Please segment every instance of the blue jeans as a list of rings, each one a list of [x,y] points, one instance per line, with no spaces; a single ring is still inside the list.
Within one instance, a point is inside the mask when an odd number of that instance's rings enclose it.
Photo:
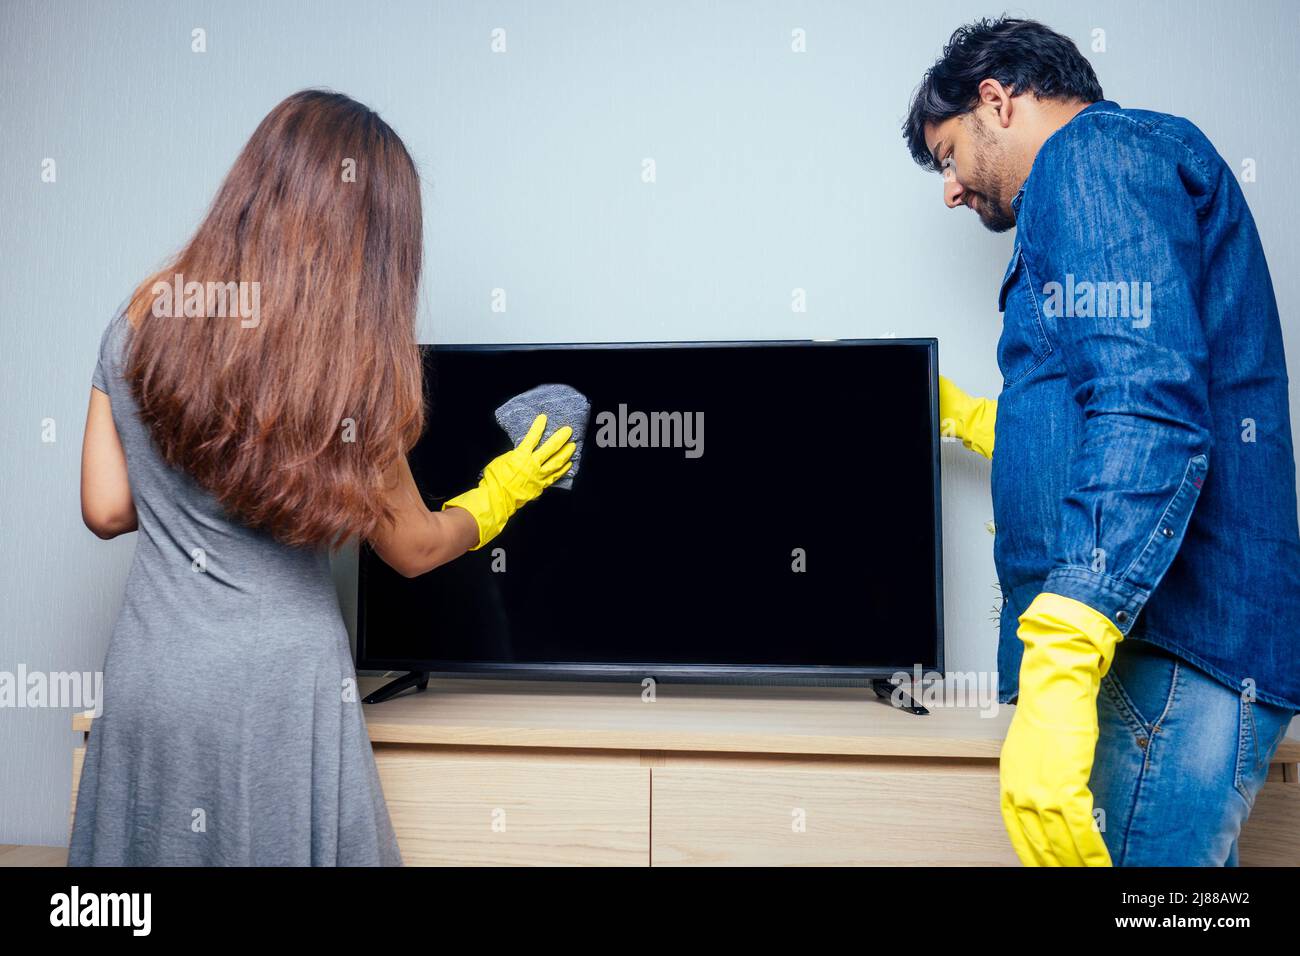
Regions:
[[[1155,645],[1136,639],[1121,642],[1098,695],[1099,739],[1090,783],[1095,807],[1104,810],[1103,837],[1115,866],[1237,866],[1237,838],[1267,775],[1268,766],[1295,712],[1252,699],[1213,679]]]

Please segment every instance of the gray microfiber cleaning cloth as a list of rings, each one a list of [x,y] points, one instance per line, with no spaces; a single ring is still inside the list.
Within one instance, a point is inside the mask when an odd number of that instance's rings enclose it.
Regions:
[[[551,487],[571,489],[578,469],[591,409],[590,400],[571,386],[560,384],[543,384],[511,398],[495,410],[495,419],[515,446],[523,439],[539,413],[547,416],[546,428],[539,445],[566,424],[572,428],[572,440],[576,445],[570,468],[562,478],[553,483]]]

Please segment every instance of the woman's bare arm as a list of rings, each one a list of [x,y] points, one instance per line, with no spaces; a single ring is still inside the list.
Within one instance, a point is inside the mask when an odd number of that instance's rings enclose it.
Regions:
[[[137,529],[137,516],[130,486],[125,454],[112,415],[109,397],[97,388],[92,387],[84,436],[81,471],[81,504],[83,520],[87,527],[99,537],[106,540]]]
[[[476,521],[467,510],[456,506],[435,513],[429,510],[422,499],[405,456],[399,456],[387,473],[387,503],[394,513],[395,521],[382,527],[370,540],[370,544],[382,560],[405,577],[415,577],[456,558],[479,543],[479,531]]]

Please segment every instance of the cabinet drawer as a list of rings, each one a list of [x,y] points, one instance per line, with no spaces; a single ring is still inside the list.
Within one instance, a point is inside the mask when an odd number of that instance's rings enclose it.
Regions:
[[[709,767],[669,761],[653,770],[653,865],[1018,865],[1000,818],[997,764],[883,768],[829,764],[823,769],[787,769],[753,760],[749,766],[732,768],[720,761]]]
[[[647,865],[649,857],[649,769],[642,766],[636,753],[377,745],[374,752],[388,808],[406,865]]]
[[[69,810],[68,836],[70,841],[75,818],[75,814],[80,781],[85,758],[85,745],[84,740],[76,744],[73,749],[71,804]]]
[[[1270,782],[1263,786],[1258,794],[1250,816],[1243,828],[1238,842],[1239,866],[1300,866],[1300,785],[1294,782]]]

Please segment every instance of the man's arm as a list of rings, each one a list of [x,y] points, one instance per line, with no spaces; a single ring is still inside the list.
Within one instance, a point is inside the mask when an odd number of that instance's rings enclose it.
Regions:
[[[1093,818],[1093,799],[1089,787],[1099,730],[1096,697],[1117,648],[1169,566],[1181,542],[1206,473],[1211,445],[1207,396],[1208,360],[1199,311],[1200,236],[1195,204],[1169,151],[1177,143],[1141,143],[1152,136],[1130,129],[1106,144],[1088,143],[1074,131],[1037,160],[1045,163],[1051,206],[1030,211],[1029,229],[1037,254],[1027,259],[1033,283],[1044,283],[1043,316],[1085,420],[1082,439],[1071,455],[1070,488],[1062,507],[1051,570],[1041,592],[1019,619],[1018,635],[1024,646],[1019,679],[1019,702],[1000,754],[1001,812],[1013,847],[1026,865],[1109,865],[1112,859]],[[1093,308],[1079,299],[1050,313],[1047,282],[1061,289],[1094,290]],[[1114,289],[1103,303],[1095,293]],[[1117,117],[1092,122],[1130,122]],[[1120,288],[1129,297],[1121,309]]]
[[[1184,146],[1159,134],[1128,131],[1101,146],[1076,135],[1064,140],[1050,157],[1056,204],[1030,211],[1034,251],[1030,258],[1032,281],[1041,289],[1053,282],[1076,288],[1075,314],[1050,314],[1051,297],[1040,296],[1047,333],[1066,370],[1074,398],[1086,417],[1082,440],[1071,456],[1070,489],[1063,503],[1052,570],[1043,589],[1093,606],[1126,634],[1178,551],[1207,470],[1212,444],[1208,398],[1208,352],[1199,310],[1201,240],[1196,204],[1183,178],[1201,172]],[[1079,298],[1080,283],[1093,283],[1093,316]],[[1132,121],[1106,116],[1095,121],[1118,124]]]
[[[962,441],[966,448],[974,451],[988,459],[992,458],[995,440],[997,400],[970,396],[944,376],[939,375],[940,431],[943,437],[954,437]]]

